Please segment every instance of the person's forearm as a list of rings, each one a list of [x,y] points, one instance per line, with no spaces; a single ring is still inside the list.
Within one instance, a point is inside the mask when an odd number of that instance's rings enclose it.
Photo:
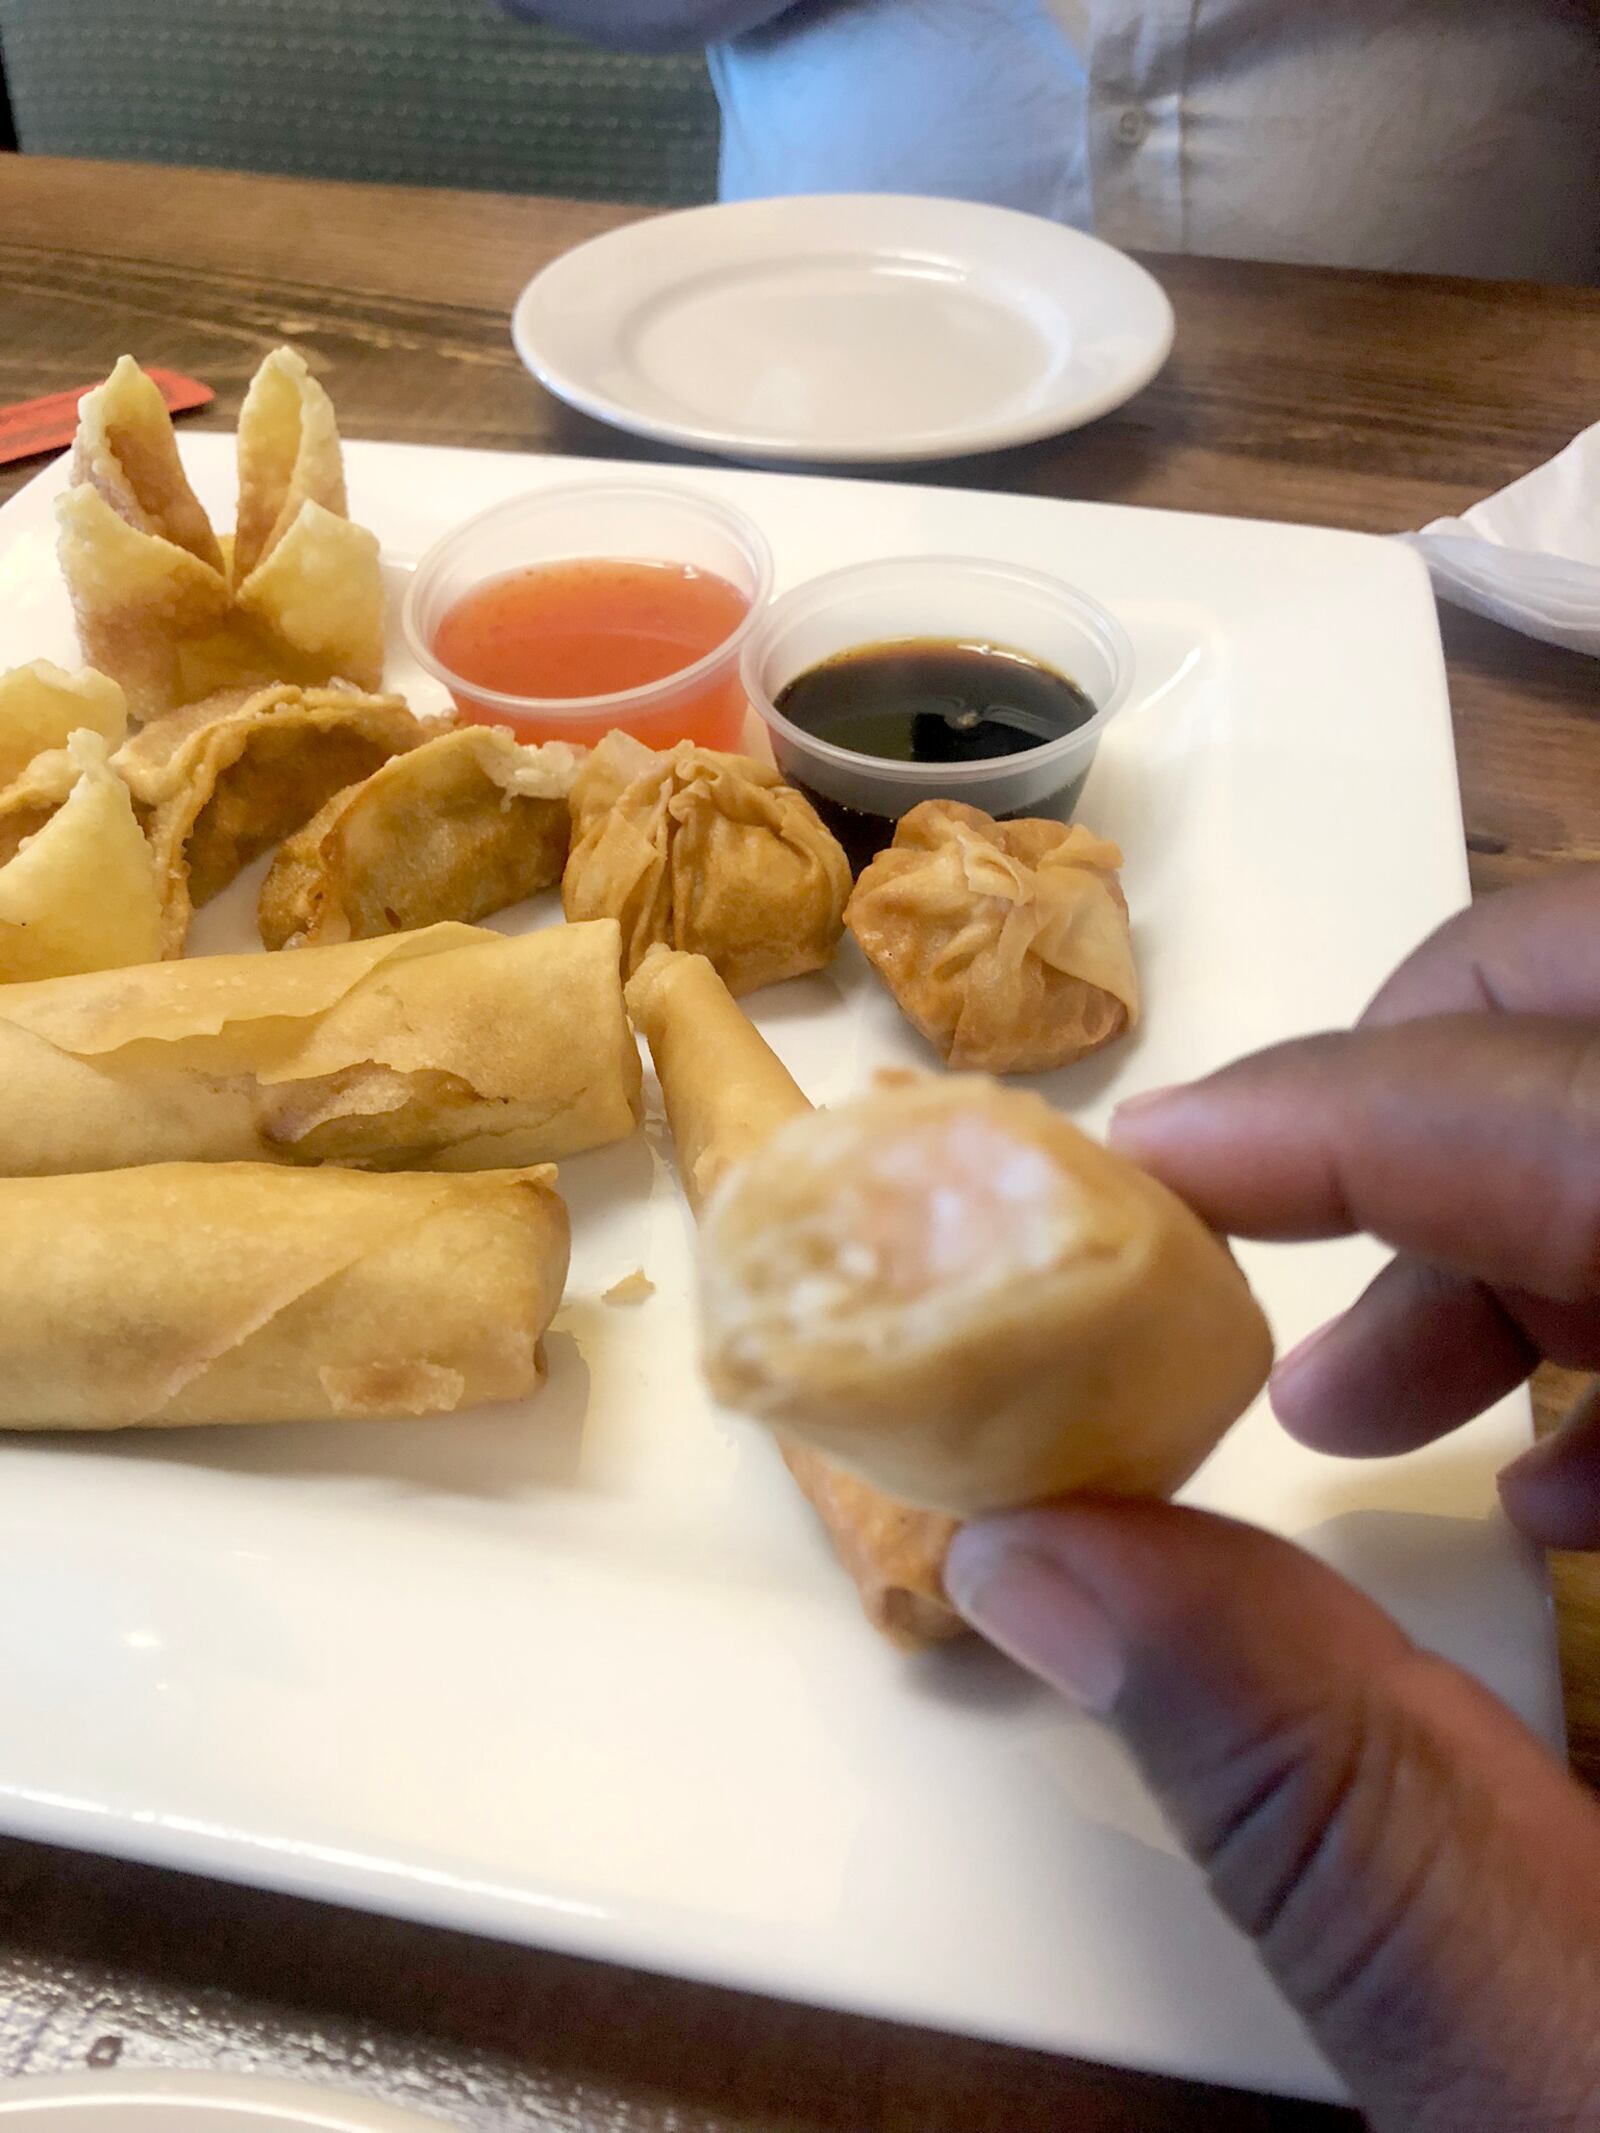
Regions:
[[[577,34],[594,43],[625,49],[659,51],[691,48],[761,26],[789,10],[795,0],[498,0],[507,13]]]

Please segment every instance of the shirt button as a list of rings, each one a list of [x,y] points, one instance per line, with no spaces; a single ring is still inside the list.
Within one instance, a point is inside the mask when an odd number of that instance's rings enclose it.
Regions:
[[[1130,106],[1122,110],[1117,117],[1115,129],[1118,140],[1130,147],[1136,147],[1143,142],[1149,129],[1149,120],[1145,110],[1136,106]]]

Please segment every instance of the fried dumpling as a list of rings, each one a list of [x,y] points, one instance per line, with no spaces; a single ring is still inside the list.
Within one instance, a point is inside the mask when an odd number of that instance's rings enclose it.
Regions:
[[[309,503],[341,518],[348,514],[341,448],[333,408],[327,394],[295,351],[279,347],[262,362],[242,403],[237,430],[239,493],[231,565],[234,583],[242,583],[288,533],[304,505]]]
[[[124,745],[114,760],[144,816],[162,887],[164,956],[181,956],[191,913],[228,885],[245,865],[310,819],[334,793],[365,778],[391,757],[416,746],[438,729],[413,715],[398,696],[373,696],[347,689],[304,689],[285,684],[260,690],[226,692],[154,721]]]
[[[223,552],[211,525],[183,470],[170,415],[156,385],[131,356],[123,355],[104,384],[84,397],[80,405],[71,469],[73,485],[89,485],[121,520],[136,532],[171,544],[220,575],[225,570]]]
[[[125,691],[129,712],[136,721],[157,716],[205,687],[193,678],[202,666],[213,672],[221,656],[249,657],[228,633],[231,599],[221,570],[186,549],[121,517],[99,488],[80,482],[57,501],[58,553],[74,610],[83,655],[93,666],[114,677]]]
[[[848,927],[910,1021],[952,1067],[1002,1073],[1040,1071],[1065,1065],[1122,1035],[1137,1021],[1140,997],[1120,879],[1121,851],[1080,826],[1036,819],[998,822],[974,806],[930,799],[903,816],[891,847],[877,855],[858,880],[846,911]]]
[[[0,866],[12,859],[24,841],[42,829],[66,800],[79,774],[65,746],[40,752],[10,784],[0,788]]]
[[[91,729],[73,732],[64,748],[37,757],[18,785],[0,795],[0,984],[58,977],[155,961],[161,952],[160,902],[152,854],[137,821],[128,787],[110,766],[105,738]],[[33,824],[14,840],[7,832],[26,820]]]
[[[383,672],[383,594],[377,537],[349,521],[340,444],[331,400],[297,353],[280,347],[261,363],[241,410],[238,432],[239,498],[231,564],[233,593],[240,611],[299,663],[276,671],[296,680],[342,678],[362,688],[377,689]]]
[[[122,689],[111,679],[89,667],[70,673],[44,659],[0,673],[0,789],[18,779],[39,754],[64,747],[70,734],[83,729],[98,733],[114,748],[126,733],[126,704]]]
[[[306,825],[283,844],[262,886],[258,916],[263,944],[274,949],[369,938],[446,919],[470,921],[516,903],[559,881],[568,848],[570,821],[567,798],[581,757],[566,744],[522,745],[504,729],[465,725],[392,758],[368,778],[335,794]]]
[[[130,356],[82,404],[72,465],[73,485],[58,502],[59,553],[86,658],[123,685],[133,718],[147,720],[226,686],[286,679],[311,686],[338,678],[376,688],[383,668],[383,594],[377,539],[346,518],[342,463],[331,403],[298,354],[279,348],[261,365],[240,416],[238,530],[229,557],[183,473],[170,416],[153,384]]]
[[[851,873],[842,849],[807,801],[766,764],[682,742],[659,754],[622,732],[611,732],[581,766],[572,789],[573,846],[563,880],[563,902],[569,920],[613,915],[622,923],[625,970],[630,974],[657,943],[707,957],[732,992],[739,994],[823,967],[832,959],[842,934]]]

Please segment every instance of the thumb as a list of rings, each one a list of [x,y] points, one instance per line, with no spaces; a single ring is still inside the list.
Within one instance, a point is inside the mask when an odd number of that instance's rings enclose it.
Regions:
[[[945,1584],[960,1612],[1004,1651],[1116,1727],[1227,1913],[1254,1940],[1267,1967],[1377,2128],[1432,2133],[1570,2127],[1600,2113],[1600,1812],[1523,1726],[1465,1674],[1417,1649],[1379,1609],[1315,1559],[1258,1530],[1170,1505],[1080,1500],[969,1525],[951,1545]]]

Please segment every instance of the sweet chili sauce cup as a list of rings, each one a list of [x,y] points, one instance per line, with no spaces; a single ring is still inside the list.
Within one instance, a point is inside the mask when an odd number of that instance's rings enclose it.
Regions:
[[[664,485],[621,482],[558,486],[517,497],[458,526],[427,551],[414,570],[402,604],[402,631],[414,658],[448,688],[463,718],[511,727],[521,738],[591,745],[616,727],[659,749],[685,737],[716,748],[739,748],[747,705],[740,669],[741,652],[770,595],[773,559],[761,531],[741,513],[717,501]]]
[[[772,602],[746,640],[743,658],[746,692],[765,724],[780,771],[812,799],[857,866],[892,839],[899,818],[922,800],[939,797],[967,802],[998,818],[1038,815],[1070,819],[1106,727],[1131,694],[1134,649],[1122,623],[1088,594],[1045,573],[982,558],[914,555],[840,569],[801,584]],[[1088,702],[1081,722],[1052,739],[1007,754],[946,761],[906,760],[841,745],[794,722],[781,706],[790,685],[841,654],[930,643],[978,646],[1017,655],[1071,682]]]

